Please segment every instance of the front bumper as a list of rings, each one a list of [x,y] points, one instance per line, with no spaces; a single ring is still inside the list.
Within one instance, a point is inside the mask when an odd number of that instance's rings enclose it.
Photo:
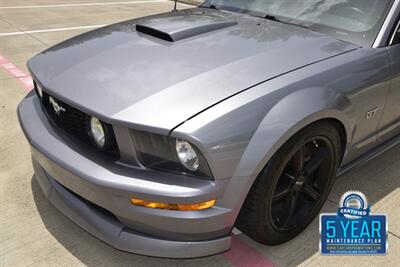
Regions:
[[[51,125],[43,112],[36,96],[32,92],[19,104],[18,111],[21,126],[32,148],[32,159],[36,178],[45,195],[53,205],[73,221],[93,235],[120,250],[147,255],[174,258],[194,258],[218,253],[228,250],[230,246],[230,232],[233,226],[237,212],[227,207],[223,207],[225,192],[228,186],[229,180],[208,181],[195,178],[161,172],[111,163],[98,158],[94,155],[82,153],[58,130]],[[131,205],[130,200],[132,196],[146,200],[174,203],[195,203],[217,198],[217,204],[212,208],[201,211],[176,211],[149,209]]]

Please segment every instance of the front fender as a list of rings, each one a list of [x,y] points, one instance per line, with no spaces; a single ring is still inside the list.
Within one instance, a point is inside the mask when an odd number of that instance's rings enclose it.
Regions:
[[[351,133],[354,127],[354,122],[352,122],[346,114],[352,110],[352,106],[350,101],[343,93],[327,88],[316,87],[298,90],[284,98],[275,104],[264,117],[259,126],[253,135],[239,163],[234,176],[253,176],[258,174],[281,146],[300,130],[309,125],[320,120],[327,119],[334,119],[342,123],[345,129],[347,138],[346,143],[350,145],[351,139]],[[304,103],[302,106],[297,103]]]
[[[354,111],[348,98],[340,92],[329,88],[314,87],[294,90],[287,94],[274,90],[276,84],[261,85],[261,87],[254,91],[248,90],[237,99],[233,98],[213,108],[186,122],[175,130],[171,135],[177,137],[186,138],[197,146],[205,153],[216,179],[230,179],[225,194],[224,200],[220,204],[235,211],[233,214],[237,214],[247,194],[258,175],[273,155],[287,140],[304,127],[322,119],[336,119],[342,123],[347,133],[349,143],[351,139],[351,134],[354,124],[347,116]],[[265,93],[265,99],[259,96],[258,89]],[[247,102],[243,104],[244,97]],[[306,103],[299,106],[298,103]]]
[[[348,98],[339,91],[327,88],[315,87],[300,89],[295,85],[282,90],[275,89],[279,86],[278,81],[272,82],[264,84],[253,90],[249,90],[236,97],[231,98],[187,121],[172,132],[171,136],[188,140],[197,146],[204,154],[216,179],[224,179],[234,177],[251,177],[257,175],[280,146],[298,131],[304,127],[316,121],[329,118],[339,120],[344,126],[349,139],[354,125],[346,115],[351,115],[352,107]],[[261,91],[263,96],[259,97]]]
[[[363,99],[372,99],[379,94],[386,92],[388,84],[387,79],[388,67],[387,55],[384,50],[368,49],[359,49],[351,53],[347,53],[291,72],[246,89],[239,94],[231,97],[205,110],[176,127],[170,134],[176,137],[187,139],[197,146],[205,155],[215,179],[230,179],[226,193],[226,203],[221,203],[225,207],[234,209],[238,212],[257,176],[274,154],[286,141],[303,128],[322,119],[335,119],[341,123],[346,132],[347,144],[345,156],[346,161],[352,153],[353,144],[363,138],[365,134],[357,134],[360,128],[358,122],[363,118]],[[379,97],[380,104],[383,98]],[[372,130],[373,125],[367,129]]]

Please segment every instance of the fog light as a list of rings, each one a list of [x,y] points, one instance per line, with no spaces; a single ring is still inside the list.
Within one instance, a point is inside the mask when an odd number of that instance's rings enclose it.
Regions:
[[[212,200],[205,202],[193,204],[174,204],[158,202],[154,202],[142,200],[141,199],[131,198],[131,203],[136,206],[147,207],[145,208],[162,209],[170,210],[189,211],[195,211],[202,210],[210,208],[215,205],[216,201],[217,200]]]
[[[105,131],[102,124],[99,119],[95,118],[96,117],[91,117],[90,120],[90,135],[95,145],[102,149],[104,148],[106,140],[105,139]]]
[[[176,142],[176,149],[178,157],[180,161],[184,167],[191,171],[197,171],[199,167],[199,159],[193,147],[186,141],[177,139]]]

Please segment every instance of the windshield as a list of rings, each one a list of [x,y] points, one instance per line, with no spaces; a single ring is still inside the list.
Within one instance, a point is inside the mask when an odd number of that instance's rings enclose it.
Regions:
[[[339,39],[366,46],[372,45],[386,16],[386,15],[392,4],[393,0],[208,0],[201,6],[214,8],[260,16],[281,21],[283,23],[295,24],[312,30],[331,35]]]

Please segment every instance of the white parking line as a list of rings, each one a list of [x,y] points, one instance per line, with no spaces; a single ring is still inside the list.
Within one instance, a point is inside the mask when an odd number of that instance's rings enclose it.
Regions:
[[[110,2],[99,2],[89,3],[69,4],[65,4],[45,5],[41,5],[21,6],[6,6],[0,7],[0,9],[19,9],[40,8],[51,8],[66,7],[87,6],[91,6],[110,5],[131,4],[147,3],[160,2],[165,2],[168,0],[147,0],[145,1],[130,1]]]
[[[38,30],[24,31],[14,32],[4,33],[0,33],[0,37],[5,36],[10,36],[27,34],[40,33],[50,32],[65,31],[81,29],[86,29],[99,28],[107,25],[91,25],[89,26],[84,26],[74,27],[62,28],[48,29]]]

